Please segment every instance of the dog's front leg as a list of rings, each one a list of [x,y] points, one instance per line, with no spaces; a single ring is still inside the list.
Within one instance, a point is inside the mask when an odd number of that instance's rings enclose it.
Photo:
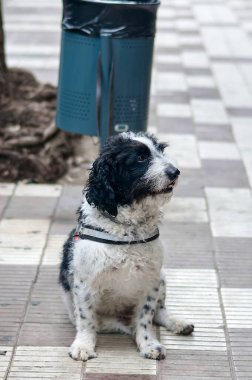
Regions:
[[[166,349],[160,343],[156,338],[156,334],[154,332],[152,323],[158,297],[157,287],[154,287],[152,291],[149,292],[137,317],[136,326],[136,342],[142,357],[159,360],[165,358],[166,353]]]
[[[76,360],[81,360],[85,361],[89,359],[93,358],[97,356],[95,352],[96,334],[96,325],[94,311],[93,313],[92,296],[90,286],[84,281],[75,279],[74,283],[73,292],[74,307],[76,319],[76,325],[77,333],[75,339],[70,348],[69,353],[70,357]]]

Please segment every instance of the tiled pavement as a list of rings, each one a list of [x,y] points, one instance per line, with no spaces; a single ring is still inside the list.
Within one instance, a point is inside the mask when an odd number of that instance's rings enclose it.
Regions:
[[[164,222],[161,231],[166,249],[165,259],[168,302],[171,310],[195,322],[196,330],[192,337],[174,336],[161,329],[158,333],[167,350],[167,360],[158,363],[140,358],[132,342],[125,336],[99,336],[97,358],[85,364],[67,358],[67,348],[74,336],[74,330],[68,321],[59,294],[57,283],[58,253],[68,231],[74,224],[74,211],[79,203],[82,188],[76,186],[4,184],[0,186],[0,208],[2,220],[0,224],[0,379],[24,380],[31,379],[126,380],[197,380],[252,379],[252,144],[252,3],[248,0],[164,0],[159,12],[150,118],[151,129],[170,142],[170,150],[177,159],[182,175],[175,197],[166,210]],[[42,79],[56,83],[57,78],[60,7],[59,1],[41,0],[34,2],[30,0],[7,0],[5,4],[8,61],[10,65],[19,65],[31,69]]]

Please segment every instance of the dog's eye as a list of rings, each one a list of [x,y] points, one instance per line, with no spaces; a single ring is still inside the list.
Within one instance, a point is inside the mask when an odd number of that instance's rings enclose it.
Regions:
[[[144,162],[147,158],[147,156],[143,154],[139,154],[141,155],[138,155],[137,161],[140,162]]]

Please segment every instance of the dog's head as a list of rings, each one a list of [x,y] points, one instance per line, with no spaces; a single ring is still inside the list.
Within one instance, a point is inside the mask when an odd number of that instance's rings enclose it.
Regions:
[[[159,142],[153,135],[145,134],[141,133],[137,134],[131,132],[120,134],[109,139],[107,143],[102,150],[99,156],[95,161],[92,166],[88,182],[86,196],[88,203],[98,208],[99,210],[107,212],[113,216],[117,216],[117,207],[120,205],[130,205],[135,201],[140,201],[144,198],[151,196],[155,197],[161,194],[171,193],[180,173],[180,172],[172,163],[165,151],[167,145]]]

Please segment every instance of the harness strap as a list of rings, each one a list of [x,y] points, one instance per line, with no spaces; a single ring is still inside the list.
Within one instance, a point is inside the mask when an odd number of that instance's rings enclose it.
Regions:
[[[156,228],[153,235],[140,240],[128,240],[128,237],[123,237],[119,239],[118,238],[117,236],[111,235],[105,231],[91,226],[85,226],[81,233],[76,232],[75,230],[74,236],[74,240],[78,240],[80,239],[93,241],[106,244],[121,245],[127,245],[140,244],[147,243],[156,239],[159,237],[159,232],[158,228]]]

